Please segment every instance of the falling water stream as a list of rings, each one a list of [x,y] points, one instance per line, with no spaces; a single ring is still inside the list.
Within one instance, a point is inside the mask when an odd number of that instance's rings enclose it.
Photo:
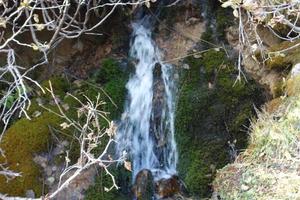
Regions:
[[[126,87],[128,91],[128,100],[119,127],[117,135],[117,151],[120,155],[126,153],[129,157],[132,163],[133,179],[134,180],[138,172],[144,169],[150,170],[155,180],[163,178],[168,178],[176,173],[177,156],[176,145],[174,137],[174,113],[175,105],[174,94],[176,90],[173,78],[174,74],[172,66],[162,62],[161,53],[151,37],[151,31],[144,26],[142,22],[133,24],[133,32],[130,55],[135,61],[135,73],[128,81]]]

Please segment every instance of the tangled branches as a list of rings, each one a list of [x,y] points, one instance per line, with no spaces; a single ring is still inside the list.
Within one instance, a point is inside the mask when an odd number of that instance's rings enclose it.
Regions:
[[[65,0],[61,1],[57,0],[52,1],[46,0],[24,0],[20,1],[16,0],[11,1],[5,0],[0,0],[0,53],[2,58],[7,57],[7,64],[0,66],[0,83],[6,85],[0,89],[5,89],[0,100],[1,112],[0,117],[5,125],[1,135],[2,135],[12,115],[19,111],[26,116],[26,108],[31,105],[27,93],[26,86],[29,80],[39,86],[37,82],[29,78],[28,73],[37,67],[48,62],[47,55],[51,49],[57,46],[57,44],[65,38],[77,38],[84,34],[94,34],[99,35],[100,33],[94,32],[96,28],[102,25],[115,10],[119,6],[123,6],[127,5],[136,6],[144,3],[149,4],[150,0],[125,1],[119,0],[115,1],[111,0],[104,1],[94,0]],[[16,57],[14,49],[24,45],[32,50],[41,52],[42,56],[41,61],[36,65],[25,68],[17,65],[15,57]],[[40,35],[45,30],[50,37],[45,40]],[[28,42],[28,38],[24,39],[24,35],[31,36]],[[95,23],[91,22],[92,17],[96,18]]]
[[[80,104],[80,108],[78,111],[78,120],[71,119],[64,113],[63,109],[57,100],[55,96],[50,81],[50,89],[47,88],[54,100],[59,112],[54,112],[53,110],[43,107],[50,112],[52,112],[65,120],[65,122],[61,125],[64,127],[71,127],[78,133],[80,133],[76,136],[76,139],[80,145],[80,152],[77,163],[73,165],[69,166],[69,159],[70,158],[66,157],[66,166],[63,172],[61,173],[59,182],[58,187],[53,193],[48,195],[47,198],[51,199],[53,198],[66,187],[79,175],[86,170],[93,166],[97,166],[102,168],[111,178],[113,183],[111,187],[107,189],[108,191],[114,188],[118,188],[115,181],[115,177],[110,173],[107,167],[113,163],[118,162],[123,160],[125,158],[113,159],[108,153],[108,149],[114,141],[115,127],[113,123],[109,121],[106,117],[106,113],[98,109],[106,102],[100,101],[100,95],[98,95],[95,102],[91,101],[88,97],[85,96],[86,104],[76,97],[70,94],[69,95],[76,100]],[[99,155],[94,152],[104,141],[105,136],[110,139],[105,143],[103,150]],[[106,129],[100,126],[100,120],[103,119],[109,124],[109,128]]]
[[[32,85],[33,85],[45,94],[45,91],[38,82],[31,77],[30,73],[38,67],[48,63],[48,55],[62,40],[66,38],[70,39],[77,38],[85,34],[96,35],[102,35],[97,28],[104,24],[118,7],[123,6],[132,6],[134,10],[138,6],[144,4],[149,7],[151,2],[155,2],[155,0],[0,0],[0,142],[12,118],[16,116],[24,116],[30,120],[30,116],[26,113],[31,104],[30,98]],[[81,134],[77,139],[80,144],[80,162],[71,166],[67,166],[61,177],[61,182],[56,192],[52,193],[48,198],[52,198],[71,182],[76,176],[89,167],[95,165],[103,167],[107,173],[113,177],[106,168],[112,161],[106,158],[106,149],[104,149],[103,154],[96,156],[92,155],[92,150],[100,143],[100,139],[108,134],[112,134],[112,130],[101,130],[98,123],[95,128],[90,126],[100,117],[104,117],[103,113],[96,109],[103,103],[98,98],[95,104],[88,99],[88,105],[82,105],[83,109],[82,113],[86,118],[86,122],[83,126],[80,123],[70,119],[59,109],[61,113],[56,113],[63,118]],[[40,59],[32,65],[26,67],[24,63],[18,63],[18,56],[15,50],[20,47],[25,48],[29,51],[35,52],[40,55]],[[0,163],[0,176],[4,175],[9,180],[22,174],[11,170]],[[110,139],[107,144],[107,148],[114,140]],[[0,154],[5,158],[5,153],[0,149]],[[64,178],[71,173],[70,177]],[[111,187],[117,187],[115,184]],[[46,32],[47,37],[44,37]],[[49,91],[53,94],[52,90]]]
[[[68,153],[66,154],[65,161],[65,165],[60,175],[58,184],[56,188],[44,197],[36,199],[56,199],[57,195],[65,189],[83,173],[93,167],[100,168],[104,170],[107,175],[112,179],[112,185],[105,191],[109,191],[114,188],[118,189],[114,175],[107,168],[112,164],[118,162],[123,161],[126,155],[125,154],[114,160],[108,151],[111,146],[114,142],[115,129],[116,129],[115,125],[107,119],[107,113],[99,109],[106,103],[100,99],[100,95],[99,94],[94,102],[86,96],[82,100],[70,94],[67,94],[72,98],[79,103],[79,108],[77,111],[77,119],[68,117],[61,104],[54,93],[51,82],[49,82],[49,87],[45,90],[50,93],[53,99],[55,104],[58,109],[55,111],[43,105],[40,105],[48,111],[62,118],[64,122],[60,125],[65,129],[70,129],[74,132],[73,136],[80,146],[79,154],[76,157],[78,161],[74,164],[71,163]],[[24,199],[17,197],[9,197],[0,193],[0,199]],[[4,172],[11,172],[5,176],[20,176],[20,174],[13,174],[14,172],[7,170]],[[109,125],[108,128],[103,127],[103,123],[99,123],[104,120]]]
[[[272,34],[281,40],[286,41],[294,42],[300,38],[300,0],[288,0],[284,1],[278,0],[230,0],[226,1],[222,1],[222,7],[231,7],[233,10],[233,14],[239,21],[239,71],[241,71],[242,54],[243,48],[251,46],[253,49],[253,51],[259,50],[262,56],[264,62],[269,59],[271,54],[280,54],[287,51],[300,46],[300,43],[297,42],[293,45],[279,51],[273,52],[268,52],[268,56],[263,52],[264,48],[263,46],[263,42],[257,31],[258,26],[262,26],[268,28]]]

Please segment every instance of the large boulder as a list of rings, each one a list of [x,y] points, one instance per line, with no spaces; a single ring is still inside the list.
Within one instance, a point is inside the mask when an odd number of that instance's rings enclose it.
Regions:
[[[167,179],[165,178],[161,179],[155,183],[155,191],[159,198],[166,198],[171,197],[180,192],[180,181],[178,177],[179,176],[173,176]]]
[[[137,174],[133,188],[133,192],[134,196],[137,200],[151,200],[154,194],[154,181],[153,176],[150,170],[146,169],[143,169]]]

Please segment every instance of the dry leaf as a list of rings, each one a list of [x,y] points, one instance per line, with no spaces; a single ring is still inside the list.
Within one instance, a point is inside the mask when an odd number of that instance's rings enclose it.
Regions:
[[[224,2],[221,6],[225,8],[226,8],[233,5],[234,4],[230,1],[228,1]]]
[[[39,23],[39,16],[36,14],[35,15],[34,13],[33,18],[36,23]]]
[[[43,30],[45,26],[43,25],[45,24],[35,24],[35,26],[39,32],[40,31]]]
[[[36,111],[33,113],[33,117],[39,117],[42,113],[40,111]]]
[[[61,107],[63,107],[65,111],[69,110],[69,105],[65,103],[61,105],[63,106]]]
[[[36,44],[32,43],[31,46],[33,50],[38,51],[39,49],[39,48]]]
[[[0,17],[0,27],[6,28],[6,20],[4,18]]]
[[[69,156],[66,156],[65,159],[66,163],[70,163],[71,160],[67,157]]]
[[[129,170],[127,171],[132,171],[132,169],[131,162],[127,161],[124,161],[124,165],[125,169]]]
[[[59,125],[63,128],[61,129],[65,129],[71,126],[72,125],[65,123],[67,122],[64,122]]]
[[[24,0],[20,3],[20,7],[29,7],[29,0]]]
[[[150,8],[150,2],[148,1],[144,3],[146,4],[145,5],[149,8]]]
[[[239,18],[239,14],[237,9],[234,9],[233,13],[234,17]]]

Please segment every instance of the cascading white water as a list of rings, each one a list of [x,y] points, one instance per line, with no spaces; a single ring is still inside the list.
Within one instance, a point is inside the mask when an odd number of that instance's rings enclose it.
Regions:
[[[174,97],[175,87],[172,66],[162,62],[160,52],[151,38],[151,32],[140,23],[133,24],[133,41],[131,45],[130,56],[136,60],[135,70],[135,74],[131,77],[126,86],[128,91],[128,101],[120,123],[117,135],[117,152],[120,154],[127,152],[132,162],[133,180],[134,180],[138,172],[143,169],[147,169],[151,171],[155,179],[167,178],[176,173],[177,156],[176,145],[174,137],[174,112],[175,102]]]

